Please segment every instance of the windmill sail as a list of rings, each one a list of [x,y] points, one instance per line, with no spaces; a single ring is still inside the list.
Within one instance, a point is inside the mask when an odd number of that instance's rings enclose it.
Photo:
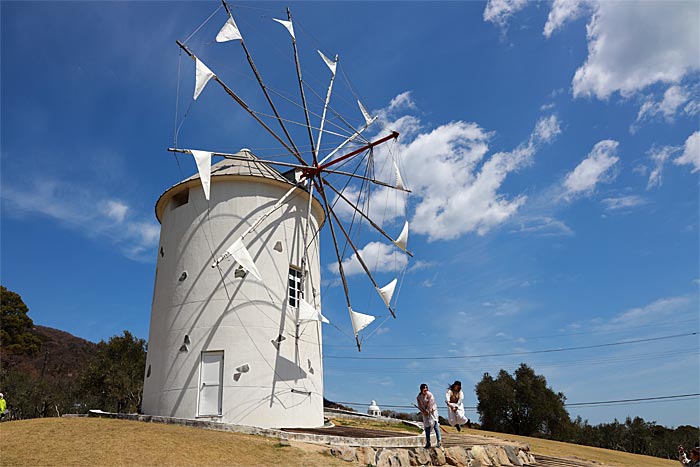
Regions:
[[[318,52],[321,57],[332,73],[334,76],[336,73],[337,63],[337,59],[335,62],[327,57],[319,50]]]
[[[205,197],[208,201],[210,198],[210,189],[211,167],[211,162],[212,152],[196,150],[190,150],[196,162]]]
[[[369,315],[360,313],[353,310],[349,309],[350,314],[353,328],[355,336],[357,337],[358,333],[374,321],[376,317]]]
[[[320,321],[324,323],[329,323],[329,320],[322,315],[320,311],[319,311],[306,301],[303,299],[299,299],[299,313],[298,322],[307,321]]]
[[[261,276],[250,254],[244,244],[242,238],[238,238],[231,246],[229,246],[224,254],[216,260],[212,267],[216,266],[222,261],[229,256],[233,257],[234,260],[247,271],[249,271],[253,276],[262,281]]]
[[[401,233],[397,239],[394,242],[401,250],[406,251],[407,246],[408,234],[408,221],[406,221],[403,229]]]
[[[233,18],[229,17],[227,21],[219,32],[216,37],[216,42],[225,42],[235,40],[242,40],[242,36]]]
[[[397,279],[395,278],[388,284],[382,288],[378,290],[382,299],[388,308],[390,306],[390,302],[392,297],[394,293],[397,282]]]
[[[361,102],[362,101],[357,100],[358,105],[365,120],[367,127],[371,124],[373,120],[371,116],[367,111]]]
[[[398,166],[394,160],[393,163],[395,171],[395,187],[402,190],[406,190],[406,188],[400,173]]]
[[[214,73],[199,59],[195,58],[196,64],[196,78],[194,94],[194,100],[196,100],[208,82],[214,77]]]
[[[291,36],[291,37],[295,39],[295,36],[292,22],[291,21],[287,21],[274,18],[272,18],[272,20],[277,22],[282,25],[287,29]]]

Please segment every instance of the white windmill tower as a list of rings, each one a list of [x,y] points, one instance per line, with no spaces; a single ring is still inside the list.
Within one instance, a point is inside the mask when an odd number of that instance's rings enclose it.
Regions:
[[[165,192],[156,203],[156,214],[162,225],[151,320],[147,364],[142,407],[143,412],[180,418],[211,417],[226,423],[261,426],[319,426],[323,424],[323,379],[321,345],[321,315],[308,307],[320,304],[318,236],[311,242],[305,258],[303,252],[305,224],[308,218],[310,232],[317,232],[325,217],[318,200],[309,201],[309,193],[245,151],[238,154],[243,160],[224,160],[211,167],[210,196],[203,190],[199,175],[182,181]],[[224,251],[233,241],[232,260],[224,260],[213,269],[211,251]],[[282,208],[271,210],[284,195],[288,194]],[[233,239],[242,239],[245,243],[236,244]],[[302,267],[308,272],[303,279]]]
[[[316,427],[323,424],[323,366],[321,322],[328,322],[321,313],[319,231],[324,223],[329,227],[355,339],[360,350],[359,332],[376,318],[353,310],[345,269],[352,261],[359,264],[391,316],[395,317],[392,302],[397,279],[379,288],[369,264],[353,241],[362,222],[383,239],[388,239],[401,258],[411,255],[406,249],[408,226],[405,222],[396,241],[369,215],[370,185],[406,193],[395,159],[383,172],[394,180],[382,182],[374,168],[374,148],[399,136],[394,132],[370,142],[361,134],[376,120],[360,105],[365,124],[359,128],[324,130],[338,61],[320,54],[332,75],[319,115],[318,138],[314,140],[305,94],[291,17],[281,23],[291,35],[310,149],[311,161],[306,161],[292,139],[269,94],[226,4],[228,20],[217,36],[217,42],[239,41],[275,117],[254,111],[180,41],[177,45],[196,62],[195,101],[209,81],[214,81],[267,131],[292,159],[288,161],[260,159],[246,149],[234,154],[187,149],[170,148],[171,152],[193,155],[199,174],[183,180],[160,195],[155,212],[162,226],[151,318],[142,408],[145,414],[191,419],[200,418],[235,424],[269,427]],[[353,222],[348,228],[336,210],[340,204],[353,213]],[[349,182],[337,189],[333,177],[362,182],[362,190],[353,190]],[[260,115],[278,123],[284,134],[280,137]],[[337,138],[330,149],[320,143],[324,134]],[[211,166],[212,156],[226,158]]]

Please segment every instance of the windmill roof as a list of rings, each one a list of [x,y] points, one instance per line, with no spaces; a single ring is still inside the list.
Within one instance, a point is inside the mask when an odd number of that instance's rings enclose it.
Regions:
[[[233,155],[234,159],[224,159],[211,166],[211,172],[212,182],[216,177],[233,176],[242,176],[257,177],[272,180],[290,185],[294,184],[291,180],[274,168],[262,161],[248,149],[242,149]],[[193,175],[175,184],[163,192],[157,201],[155,206],[156,216],[159,222],[161,218],[160,214],[164,206],[165,201],[169,199],[168,194],[179,192],[178,187],[190,184],[194,181],[200,178],[198,172]]]
[[[292,182],[278,171],[269,165],[259,160],[260,159],[247,149],[241,149],[238,153],[234,154],[235,159],[224,159],[211,166],[211,177],[227,175],[252,176],[272,179],[291,184]],[[195,173],[194,175],[182,181],[175,186],[188,181],[199,179],[199,174]]]

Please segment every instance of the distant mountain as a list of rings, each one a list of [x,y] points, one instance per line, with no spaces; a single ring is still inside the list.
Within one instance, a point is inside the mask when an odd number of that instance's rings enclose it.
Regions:
[[[7,354],[3,355],[3,361],[7,364],[6,368],[30,373],[34,377],[43,377],[50,380],[55,378],[72,379],[78,376],[97,349],[97,344],[75,336],[64,331],[48,327],[36,325],[33,329],[34,334],[41,339],[41,348],[38,354],[32,356]]]
[[[323,401],[324,405],[324,408],[329,408],[350,411],[354,412],[355,411],[353,408],[349,407],[343,405],[329,400],[324,397]]]

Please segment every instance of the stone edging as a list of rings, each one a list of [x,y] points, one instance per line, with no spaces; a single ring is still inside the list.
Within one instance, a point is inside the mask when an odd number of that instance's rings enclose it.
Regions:
[[[92,417],[99,417],[159,423],[165,423],[213,430],[256,435],[285,440],[292,440],[307,443],[340,446],[375,447],[420,447],[423,442],[423,435],[408,436],[385,438],[353,438],[336,436],[288,432],[276,429],[230,424],[201,420],[197,420],[160,416],[103,412],[99,410],[90,410],[88,414]]]

